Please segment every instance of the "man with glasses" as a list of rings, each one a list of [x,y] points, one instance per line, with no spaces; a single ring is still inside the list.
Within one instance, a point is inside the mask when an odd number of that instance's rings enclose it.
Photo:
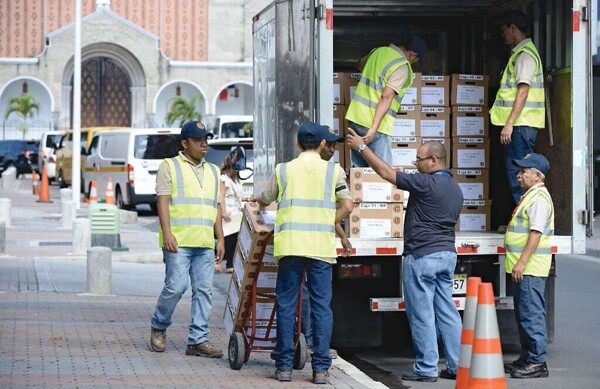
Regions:
[[[220,264],[224,253],[224,237],[222,227],[222,217],[219,205],[220,194],[219,186],[220,172],[217,166],[204,160],[208,147],[208,138],[213,136],[202,122],[190,121],[183,125],[180,136],[183,149],[178,156],[164,160],[158,169],[156,189],[158,213],[160,225],[159,236],[159,243],[163,250],[163,261],[165,265],[165,283],[157,302],[151,322],[151,349],[156,352],[164,352],[166,348],[166,329],[172,324],[172,316],[177,304],[186,290],[191,279],[192,292],[191,321],[189,328],[186,355],[214,358],[221,358],[224,352],[208,343],[209,328],[208,323],[212,308],[212,288],[215,262]],[[217,241],[215,257],[215,237]]]
[[[438,330],[446,356],[446,370],[441,371],[440,378],[456,379],[462,323],[452,298],[453,277],[457,259],[455,245],[455,226],[462,208],[463,196],[460,187],[455,183],[449,170],[446,169],[446,150],[442,144],[434,141],[425,143],[419,147],[415,161],[419,174],[409,174],[395,170],[376,155],[365,143],[364,139],[350,129],[346,139],[349,146],[361,154],[371,167],[384,179],[402,189],[410,192],[404,225],[404,248],[402,270],[403,293],[405,298],[407,316],[411,330],[416,359],[412,372],[403,373],[402,379],[407,381],[436,382],[438,378]]]
[[[412,84],[414,76],[412,66],[422,59],[427,49],[427,45],[421,37],[415,36],[409,43],[376,48],[360,61],[357,67],[361,70],[361,78],[356,88],[345,117],[349,121],[349,125],[356,133],[360,134],[375,154],[384,160],[387,164],[392,164],[391,145],[391,138],[395,117],[400,107],[400,102],[406,91]],[[353,167],[368,167],[367,163],[359,153],[351,151]]]

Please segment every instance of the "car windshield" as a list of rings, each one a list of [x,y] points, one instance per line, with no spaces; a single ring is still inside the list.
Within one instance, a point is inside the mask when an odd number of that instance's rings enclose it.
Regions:
[[[134,157],[140,159],[160,159],[171,158],[177,155],[182,148],[179,134],[157,134],[153,135],[139,135],[135,136]]]
[[[232,122],[224,123],[221,128],[221,138],[249,138],[253,136],[251,131],[246,132],[243,127],[250,122],[244,121],[240,121],[238,122]]]
[[[231,151],[231,147],[236,147],[239,145],[225,144],[221,144],[213,145],[209,144],[208,150],[206,155],[205,160],[218,166],[221,167],[225,158]],[[242,144],[241,146],[244,148],[246,155],[246,159],[247,165],[253,161],[253,150],[251,145]]]
[[[55,135],[47,135],[46,142],[44,146],[50,148],[54,148],[59,144],[62,137],[62,135],[57,134]]]

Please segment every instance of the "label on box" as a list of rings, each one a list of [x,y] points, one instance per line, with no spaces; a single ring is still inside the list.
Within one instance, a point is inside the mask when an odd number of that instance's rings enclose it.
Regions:
[[[421,79],[423,80],[421,81],[436,81],[436,82],[440,81],[444,81],[444,76],[442,75],[423,75]]]
[[[463,138],[465,137],[461,137],[459,138],[458,139],[458,143],[465,144],[483,144],[485,140],[484,138],[478,137],[469,137]]]
[[[362,184],[362,189],[363,201],[372,201],[381,202],[390,201],[392,197],[392,185],[388,183],[364,182]]]
[[[461,175],[465,176],[472,175],[476,175],[478,176],[483,174],[483,171],[479,169],[457,169],[456,171],[457,175]]]
[[[475,206],[479,207],[481,206],[485,206],[485,200],[474,200],[470,199],[472,200],[464,200],[463,202],[463,206]]]
[[[268,334],[269,336],[269,340],[261,340],[267,337],[267,328],[263,327],[256,327],[255,338],[253,342],[253,347],[266,347],[271,348],[275,346],[277,339],[276,328],[274,325],[270,330]],[[252,337],[252,329],[251,327],[247,329],[247,333],[248,337]]]
[[[460,80],[482,80],[484,79],[483,75],[462,74],[461,74],[458,75],[458,76]]]
[[[482,104],[484,101],[484,93],[485,89],[483,86],[465,85],[456,85],[456,104]]]
[[[338,84],[333,84],[333,102],[336,103],[340,103],[341,101],[341,86]]]
[[[251,248],[252,242],[252,238],[249,226],[246,222],[242,222],[238,236],[238,242],[243,255],[247,259],[249,251]]]
[[[339,134],[340,132],[340,122],[339,118],[335,118],[334,116],[333,120],[333,124],[332,122],[334,132],[335,134]]]
[[[415,148],[392,148],[392,162],[393,166],[413,166],[413,161],[416,161],[417,149]]]
[[[262,261],[263,266],[274,266],[272,267],[278,266],[278,262],[274,255],[274,245],[270,244],[272,245],[267,245],[265,248],[265,252]]]
[[[242,284],[245,273],[244,266],[243,262],[239,255],[237,255],[237,251],[233,261],[234,273],[234,278],[237,284],[238,288],[240,288]]]
[[[393,136],[389,138],[392,143],[415,143],[417,142],[417,138],[413,136]]]
[[[486,213],[480,214],[460,214],[459,221],[460,226],[459,227],[461,231],[485,231],[486,227]]]
[[[458,183],[458,184],[462,191],[464,199],[483,199],[483,191],[484,183]]]
[[[422,105],[445,105],[445,87],[431,87],[423,86],[421,89],[421,99]]]
[[[422,107],[421,112],[426,113],[444,113],[446,112],[446,108],[444,107]]]
[[[257,283],[257,287],[260,288],[271,288],[275,289],[276,285],[277,276],[277,272],[263,272],[261,271],[258,276]]]
[[[415,87],[409,87],[405,92],[402,98],[401,103],[402,104],[416,104],[417,102],[417,88]]]
[[[416,132],[416,119],[395,119],[393,123],[393,137],[402,137],[414,135]]]
[[[233,322],[233,317],[229,307],[227,306],[225,307],[224,318],[224,324],[225,330],[228,335],[232,334],[234,329]]]
[[[382,209],[384,210],[388,208],[388,204],[386,203],[362,203],[358,204],[358,206],[359,209],[372,209],[370,210],[377,209]]]
[[[483,108],[480,106],[458,106],[456,107],[458,112],[483,112]]]
[[[261,211],[262,218],[265,224],[270,225],[274,225],[275,223],[275,219],[277,211],[263,211],[262,213]]]
[[[238,289],[234,281],[230,284],[228,296],[229,296],[229,301],[231,304],[232,315],[235,317],[236,315],[236,310],[238,306],[239,302]]]
[[[418,106],[412,105],[401,105],[399,111],[400,112],[415,112]]]
[[[380,219],[360,218],[360,238],[374,238],[389,237],[391,229],[391,219]]]
[[[350,86],[349,89],[350,99],[352,99],[355,93],[355,91],[357,87],[356,85],[352,85],[354,86]],[[346,102],[346,104],[349,104],[349,102]]]
[[[426,137],[433,137],[440,136],[444,137],[446,129],[446,120],[428,120],[430,119],[425,120],[421,119],[421,136]]]
[[[457,149],[457,167],[485,167],[485,150],[481,149]]]
[[[259,320],[270,320],[272,312],[274,308],[274,304],[273,302],[265,303],[257,302],[255,306],[256,306],[256,319]],[[258,322],[257,325],[259,325]]]
[[[457,117],[457,126],[456,130],[458,136],[479,136],[483,135],[485,126],[483,117]]]

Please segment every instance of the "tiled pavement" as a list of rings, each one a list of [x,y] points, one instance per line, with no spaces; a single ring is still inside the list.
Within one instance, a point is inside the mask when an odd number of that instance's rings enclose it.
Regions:
[[[225,351],[223,359],[210,359],[185,356],[185,351],[190,310],[189,298],[183,298],[176,309],[172,325],[168,330],[168,347],[166,353],[154,353],[149,350],[150,327],[149,322],[157,297],[109,296],[94,296],[85,294],[52,292],[47,280],[37,278],[34,259],[49,257],[78,260],[84,258],[69,254],[70,244],[43,246],[39,242],[70,242],[72,231],[58,228],[58,197],[53,204],[36,204],[28,189],[27,182],[20,182],[21,186],[14,191],[0,190],[0,198],[11,198],[13,223],[7,230],[7,251],[0,259],[0,387],[18,388],[27,387],[67,388],[150,387],[251,388],[302,388],[316,387],[310,382],[311,372],[309,363],[303,371],[294,371],[294,382],[283,384],[273,379],[274,366],[267,352],[252,353],[248,362],[239,372],[230,369],[227,358],[227,338],[221,318],[225,303],[225,293],[215,288],[213,311],[211,322],[211,342]],[[131,250],[115,260],[143,262],[155,262],[157,250],[155,236],[138,225],[122,227],[121,238]],[[343,388],[380,388],[385,386],[372,380],[339,357],[330,371],[330,387]]]

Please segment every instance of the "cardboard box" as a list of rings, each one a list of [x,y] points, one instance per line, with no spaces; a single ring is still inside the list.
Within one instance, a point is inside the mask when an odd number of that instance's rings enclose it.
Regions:
[[[341,135],[339,136],[344,136],[347,126],[345,118],[346,113],[347,109],[347,106],[333,104],[333,118],[332,127],[335,133]]]
[[[392,166],[396,168],[399,167],[414,167],[413,163],[416,159],[417,151],[421,144],[421,137],[391,137]]]
[[[403,236],[404,208],[402,203],[360,203],[355,206],[353,211],[350,216],[350,238],[391,238],[389,237],[399,238]]]
[[[473,137],[452,137],[452,144],[453,149],[452,166],[454,168],[472,168],[476,169],[489,168],[489,138]]]
[[[272,204],[263,211],[258,211],[258,203],[246,203],[243,212],[243,217],[242,222],[238,236],[238,245],[245,261],[254,262],[259,262],[261,250],[273,242],[272,235],[276,210],[276,205]]]
[[[333,103],[343,105],[349,105],[352,97],[354,93],[354,90],[360,79],[361,75],[360,73],[333,73]]]
[[[453,177],[461,189],[464,200],[478,200],[489,199],[489,169],[452,169]]]
[[[401,101],[401,105],[416,105],[420,104],[421,98],[421,73],[414,73],[413,82],[409,88],[405,92],[403,96]]]
[[[350,186],[353,202],[357,203],[364,202],[403,202],[403,191],[397,188],[387,181],[383,179],[371,168],[351,168],[350,173]]]
[[[450,101],[449,97],[450,91],[450,76],[444,76],[422,75],[421,80],[421,104],[424,106],[450,106]]]
[[[490,231],[491,209],[491,200],[465,200],[461,212],[459,216],[459,220],[456,226],[456,231]]]
[[[487,106],[488,98],[488,91],[489,77],[482,75],[458,74],[453,74],[451,78],[451,89],[452,87],[451,99],[452,105],[480,105]]]
[[[393,124],[393,130],[392,137],[411,137],[420,136],[420,115],[421,105],[401,105],[399,111]]]
[[[485,137],[489,137],[489,112],[487,107],[483,106],[452,106],[452,136],[462,136]]]
[[[451,151],[451,142],[450,138],[440,137],[441,138],[427,137],[423,137],[422,136],[421,141],[422,144],[433,141],[437,141],[443,145],[446,151],[446,166],[450,167],[452,162],[451,160],[452,156]]]
[[[240,293],[249,292],[256,279],[257,292],[262,293],[274,293],[276,284],[278,265],[277,267],[277,262],[263,262],[259,270],[259,263],[244,261],[241,254],[240,250],[236,250],[233,261],[233,277]]]
[[[420,136],[425,137],[450,137],[450,107],[430,107],[422,106],[420,116]]]

